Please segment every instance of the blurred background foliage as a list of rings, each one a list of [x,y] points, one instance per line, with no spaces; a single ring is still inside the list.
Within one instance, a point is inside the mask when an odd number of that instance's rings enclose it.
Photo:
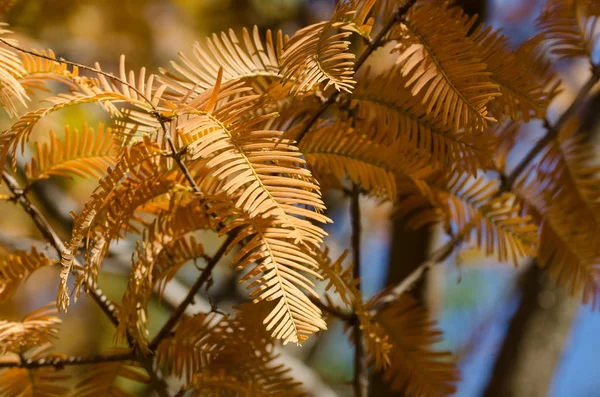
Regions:
[[[257,25],[262,29],[280,29],[289,34],[306,25],[329,17],[334,6],[333,0],[14,0],[0,3],[1,20],[9,23],[21,45],[27,48],[43,49],[52,48],[59,57],[90,65],[98,61],[106,71],[116,71],[120,54],[126,54],[127,66],[135,70],[143,66],[153,72],[177,58],[179,52],[189,52],[194,42],[215,32]],[[428,275],[421,296],[445,334],[443,345],[457,355],[464,376],[456,396],[478,396],[483,394],[512,316],[519,304],[521,293],[521,270],[508,264],[499,264],[472,248],[466,247]],[[389,219],[390,207],[365,199],[363,213],[364,236],[363,281],[366,299],[397,277],[401,278],[403,262],[410,263],[411,249],[422,250],[439,243],[435,235],[420,234],[409,243]],[[600,325],[600,318],[584,306],[578,311],[551,387],[551,397],[600,396],[600,370],[595,364],[600,342],[596,335]],[[318,338],[312,338],[302,349],[290,348],[291,352],[307,362],[341,395],[351,395],[351,389],[348,384],[352,377],[352,349],[339,322]],[[113,327],[90,301],[83,299],[64,318],[59,348],[67,354],[86,354],[98,352],[112,345]],[[533,22],[541,5],[541,0],[508,0],[470,1],[463,1],[467,11],[480,13],[486,22],[501,29],[516,46],[533,33]],[[12,301],[0,305],[3,318],[15,318],[55,298],[58,273],[56,268],[45,268],[35,273]],[[94,186],[94,181],[56,179],[40,184],[40,188],[60,199],[48,205],[37,203],[49,214],[80,208]],[[25,214],[9,202],[0,202],[0,243],[6,243],[18,235],[21,248],[28,248],[39,236]],[[60,134],[66,124],[79,129],[86,123],[95,129],[103,119],[102,112],[93,106],[83,106],[60,113],[36,127],[36,133],[43,138],[51,129]],[[341,194],[329,194],[326,199],[335,223],[328,230],[332,256],[338,255],[348,244],[350,236],[347,202]],[[247,296],[236,282],[237,275],[224,266],[219,268],[213,285],[208,292],[211,300],[226,309]],[[554,105],[553,114],[558,114],[571,100],[586,77],[584,64],[572,63],[563,66],[564,92]],[[126,268],[110,265],[101,280],[101,286],[111,299],[119,301],[126,284]],[[169,312],[165,305],[154,302],[150,313],[152,331],[166,319]],[[196,274],[193,263],[178,273],[178,280],[185,285],[191,284]],[[70,222],[51,216],[64,239],[70,235]],[[539,135],[540,125],[530,125],[525,132],[532,140]],[[131,252],[132,242],[122,243],[125,263]],[[216,246],[217,236],[206,234],[206,247]],[[5,127],[9,122],[4,112],[0,123]],[[384,57],[373,56],[375,66]],[[588,112],[598,112],[595,102]],[[0,259],[6,252],[0,244]]]

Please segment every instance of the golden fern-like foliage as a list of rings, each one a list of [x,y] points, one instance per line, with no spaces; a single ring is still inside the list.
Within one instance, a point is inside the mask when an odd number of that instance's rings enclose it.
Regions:
[[[382,144],[360,135],[357,130],[351,127],[344,121],[334,123],[324,123],[314,131],[309,133],[300,145],[300,149],[303,153],[310,169],[320,181],[327,181],[330,188],[339,187],[338,181],[347,175],[353,182],[358,183],[365,189],[376,196],[395,201],[397,196],[397,180],[404,178],[422,179],[433,171],[428,157],[420,152],[405,149],[400,141],[392,145]]]
[[[537,246],[537,227],[530,216],[520,217],[520,208],[515,196],[510,193],[500,193],[496,181],[487,181],[483,178],[474,178],[466,174],[454,172],[448,175],[441,174],[430,180],[428,195],[423,195],[423,191],[415,191],[400,202],[398,214],[411,214],[413,226],[423,226],[430,222],[434,223],[442,217],[455,235],[467,241],[475,240],[477,246],[484,249],[487,256],[495,253],[500,261],[512,261],[516,265],[519,259],[533,254]]]
[[[591,302],[596,308],[600,289],[600,251],[598,242],[600,213],[598,202],[600,181],[593,147],[585,142],[586,134],[578,134],[578,122],[571,122],[559,132],[557,139],[547,145],[539,162],[516,185],[527,211],[541,222],[540,242],[538,252],[538,264],[547,271],[558,283],[563,285],[573,295],[582,297],[585,303]]]
[[[532,118],[539,118],[544,116],[550,101],[552,92],[547,85],[552,76],[548,74],[538,75],[530,66],[532,60],[522,51],[512,51],[508,49],[508,41],[504,36],[492,30],[493,28],[480,25],[471,35],[476,45],[482,52],[482,61],[487,64],[487,70],[491,73],[490,80],[498,85],[501,95],[490,103],[490,109],[493,115],[498,118],[505,114],[514,120],[523,119],[526,123]]]
[[[441,332],[435,329],[426,312],[420,308],[414,299],[405,293],[388,308],[377,315],[375,319],[387,332],[394,347],[390,356],[391,364],[385,372],[385,377],[390,383],[393,389],[406,395],[423,396],[448,396],[454,394],[459,376],[457,371],[452,362],[452,358],[449,353],[437,352],[431,347],[441,339]]]
[[[50,142],[40,145],[37,141],[35,147],[35,155],[25,167],[25,174],[29,183],[55,175],[69,177],[73,174],[82,177],[100,178],[105,174],[107,169],[115,165],[117,147],[114,142],[111,128],[105,129],[103,124],[100,124],[96,133],[85,125],[81,133],[77,130],[71,131],[69,127],[65,127],[65,139],[62,143],[51,130],[49,136]]]
[[[23,318],[22,322],[0,321],[0,354],[4,354],[8,352],[17,353],[23,353],[32,348],[52,341],[57,335],[57,326],[62,322],[57,316],[56,305],[52,303],[33,311]]]
[[[42,118],[47,116],[52,113],[71,106],[102,101],[127,102],[129,98],[117,93],[102,93],[87,95],[76,92],[71,94],[62,94],[55,97],[47,98],[46,101],[50,102],[51,106],[38,109],[27,113],[22,116],[13,124],[11,128],[0,133],[6,137],[7,142],[0,150],[0,167],[4,168],[4,163],[12,151],[12,156],[13,168],[16,168],[16,158],[17,150],[20,144],[23,152],[25,143],[28,141],[33,129]]]
[[[124,379],[140,383],[149,383],[149,377],[137,363],[127,361],[121,362],[111,362],[96,364],[92,365],[82,376],[82,378],[76,385],[70,397],[98,397],[102,396],[111,397],[130,397],[134,395],[126,390],[119,385],[118,381]],[[111,349],[112,353],[124,352],[124,349]]]
[[[361,80],[351,98],[350,106],[357,108],[357,117],[367,123],[364,129],[374,140],[388,143],[396,141],[399,147],[413,147],[431,153],[433,161],[438,168],[457,166],[474,174],[478,168],[487,168],[495,143],[494,137],[488,134],[476,133],[467,133],[457,130],[440,120],[418,96],[414,96],[405,86],[409,84],[408,78],[401,75],[401,68],[395,68],[371,78],[367,76]]]
[[[74,258],[93,224],[97,215],[104,206],[105,201],[111,197],[114,189],[128,173],[144,168],[152,173],[155,168],[156,160],[160,156],[161,152],[158,146],[147,139],[139,143],[125,149],[113,169],[99,182],[99,186],[84,206],[81,212],[75,219],[71,240],[66,244],[66,248],[62,255],[61,263],[62,267],[61,274],[61,284],[58,295],[58,304],[65,311],[69,303],[67,280],[72,268]],[[119,233],[121,228],[112,228],[115,232]],[[98,242],[106,241],[101,235]],[[123,223],[122,219],[119,225]],[[81,271],[84,269],[76,269]]]
[[[40,268],[51,265],[52,261],[42,252],[38,251],[35,246],[32,246],[31,252],[25,251],[17,251],[13,253],[0,263],[0,302],[4,302],[12,297],[18,288],[32,273]]]
[[[26,106],[29,99],[25,89],[18,80],[25,72],[18,56],[13,52],[5,48],[0,48],[0,106],[7,112],[9,116],[13,117],[17,115],[17,107],[16,102],[20,102],[22,105]],[[0,37],[4,36],[12,32],[4,28],[9,26],[5,23],[0,23]],[[16,44],[16,41],[9,39],[2,38],[13,44]]]
[[[46,367],[32,369],[24,368],[12,368],[0,371],[0,395],[8,397],[60,397],[67,396],[69,392],[69,387],[65,385],[70,376],[55,370],[57,369]],[[36,360],[52,358],[52,355],[48,354],[48,345],[43,345],[33,349],[26,357],[31,360]]]
[[[288,370],[275,362],[276,356],[272,351],[273,345],[268,335],[260,325],[260,321],[270,309],[267,305],[253,305],[245,304],[236,308],[236,315],[228,318],[216,314],[210,315],[200,314],[185,320],[178,326],[173,337],[163,341],[157,351],[159,361],[168,364],[168,370],[173,374],[189,381],[188,388],[194,390],[194,395],[212,395],[221,396],[244,389],[243,395],[270,395],[279,396],[288,395],[295,396],[304,395],[298,384],[288,376]],[[221,382],[225,379],[229,380],[230,385]]]
[[[547,1],[537,22],[539,31],[536,39],[540,41],[542,46],[547,46],[552,54],[559,58],[585,57],[591,60],[600,35],[600,22],[592,7],[586,6],[586,1],[576,1],[550,0]]]
[[[348,3],[340,1],[330,21],[326,21],[311,25],[299,30],[286,44],[281,59],[281,69],[285,80],[291,80],[294,86],[292,91],[296,93],[311,90],[324,84],[321,88],[325,90],[331,86],[340,91],[352,92],[355,82],[353,78],[354,71],[353,64],[354,54],[347,52],[350,42],[344,39],[351,35],[350,31],[338,32],[347,24],[343,20],[351,10]]]
[[[441,336],[425,312],[411,297],[386,291],[365,303],[359,280],[361,266],[344,266],[345,254],[333,262],[323,245],[329,220],[321,192],[353,186],[353,235],[360,236],[356,191],[387,201],[415,228],[442,222],[453,241],[470,242],[505,262],[533,256],[559,284],[597,306],[600,277],[600,183],[595,153],[575,125],[565,126],[600,77],[594,55],[597,49],[599,7],[591,0],[548,0],[538,23],[539,32],[514,51],[500,32],[481,26],[447,1],[339,0],[331,18],[296,31],[289,40],[281,31],[261,36],[258,28],[212,35],[204,47],[196,43],[191,56],[183,55],[159,76],[127,69],[122,55],[116,74],[57,59],[52,51],[17,53],[16,42],[5,38],[9,32],[0,26],[0,104],[14,120],[0,135],[0,167],[12,201],[24,208],[49,244],[62,253],[58,306],[66,311],[70,298],[70,274],[75,275],[74,293],[89,292],[117,326],[116,340],[128,343],[130,350],[118,357],[100,355],[75,388],[74,396],[129,396],[119,383],[125,379],[162,386],[153,364],[185,384],[181,393],[222,396],[305,395],[274,354],[278,342],[301,344],[336,317],[344,321],[352,342],[364,343],[370,364],[403,395],[442,396],[453,394],[458,377],[450,355],[433,349]],[[0,321],[0,353],[5,356],[0,376],[0,394],[14,396],[65,396],[69,381],[59,372],[40,367],[78,363],[47,351],[60,321],[53,310],[42,308],[20,322]],[[97,177],[98,185],[74,219],[74,228],[65,246],[30,198],[32,184],[51,176]],[[216,309],[184,319],[189,304],[229,252],[252,301],[226,316]],[[44,121],[65,108],[88,103],[100,104],[111,120],[111,128],[65,130],[64,139],[50,131],[47,142],[33,142],[34,154],[25,167],[26,187],[18,187],[17,162]],[[546,115],[560,82],[543,50],[548,49],[559,58],[589,57],[593,75],[554,130]],[[202,274],[153,341],[149,342],[149,304],[155,291],[160,298],[181,268],[192,260]],[[98,290],[99,274],[116,243],[126,238],[135,243],[128,281],[118,305],[108,301]],[[32,272],[53,262],[34,247],[30,253],[17,251],[0,264],[0,300],[7,300]],[[547,134],[515,168],[511,157],[524,139],[519,128],[534,119],[543,119]],[[227,237],[223,246],[213,250],[198,232],[208,230]],[[44,96],[42,108],[30,107],[30,99],[50,86],[62,91]],[[374,51],[393,64],[360,69]],[[326,286],[323,299],[317,293],[321,279]],[[358,257],[360,243],[352,239]],[[3,169],[10,160],[13,170]]]
[[[256,97],[251,95],[229,100],[225,98],[218,104],[219,90],[215,89],[211,94],[199,95],[180,112],[197,116],[180,124],[179,128],[187,135],[193,159],[208,159],[205,166],[214,176],[222,181],[222,192],[233,197],[233,206],[216,204],[216,218],[223,221],[235,214],[240,213],[223,231],[230,231],[240,227],[235,244],[245,238],[252,238],[232,261],[240,270],[258,260],[258,265],[243,280],[260,277],[248,287],[255,289],[251,295],[257,300],[278,299],[279,303],[265,322],[275,335],[285,340],[301,343],[311,333],[324,327],[317,308],[311,303],[296,285],[312,291],[311,284],[298,270],[315,273],[309,269],[317,266],[310,254],[322,241],[325,231],[300,216],[320,222],[329,222],[328,218],[318,212],[324,207],[320,197],[320,190],[310,172],[305,167],[300,153],[290,140],[283,138],[281,131],[256,129],[257,125],[273,115],[265,115],[239,121],[242,114],[250,110]],[[237,90],[238,85],[225,84],[222,91]]]
[[[258,27],[254,26],[251,34],[244,27],[240,40],[233,30],[229,30],[228,34],[222,32],[220,37],[215,34],[206,40],[208,51],[202,48],[198,42],[193,47],[194,60],[180,53],[181,64],[171,61],[172,66],[179,75],[175,75],[164,69],[160,70],[165,77],[164,82],[172,92],[181,98],[193,99],[189,92],[200,93],[210,89],[216,84],[220,68],[223,68],[222,75],[222,83],[243,80],[258,94],[264,93],[273,82],[279,82],[282,77],[280,73],[280,61],[283,51],[284,39],[281,31],[277,32],[274,39],[270,30],[266,32],[264,44],[261,39]]]
[[[496,120],[488,114],[487,104],[499,95],[497,84],[492,81],[481,56],[474,42],[467,34],[468,22],[463,19],[452,18],[447,5],[426,4],[421,7],[412,8],[406,19],[394,32],[399,41],[396,49],[398,56],[396,62],[399,66],[402,74],[409,77],[406,86],[427,108],[427,112],[440,120],[442,124],[452,127],[456,131],[462,129],[482,131],[489,122]]]
[[[57,59],[55,53],[50,49],[48,50],[37,51],[33,50],[34,54],[39,54],[40,56],[24,53],[20,54],[23,68],[25,72],[18,79],[20,84],[25,88],[27,92],[33,94],[34,90],[49,91],[47,84],[51,82],[58,82],[76,90],[77,86],[76,81],[85,80],[79,76],[77,67],[70,68],[66,63],[54,60],[46,59],[49,58]]]
[[[286,343],[291,342],[301,344],[311,334],[327,327],[321,317],[321,312],[304,293],[302,289],[316,296],[314,283],[303,274],[319,277],[315,270],[319,266],[310,251],[296,245],[288,236],[290,231],[276,219],[253,217],[233,209],[224,212],[224,206],[231,206],[231,203],[216,203],[211,207],[217,215],[217,221],[221,222],[231,215],[239,212],[221,232],[236,231],[237,235],[230,248],[234,247],[236,243],[245,239],[247,242],[231,261],[238,271],[254,264],[254,268],[243,277],[240,282],[252,281],[247,288],[252,289],[250,296],[255,303],[263,301],[277,301],[276,305],[264,320],[267,330],[272,332],[272,336],[282,340]]]

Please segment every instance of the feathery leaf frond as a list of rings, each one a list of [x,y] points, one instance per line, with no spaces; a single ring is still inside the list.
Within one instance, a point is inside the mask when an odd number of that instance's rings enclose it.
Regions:
[[[266,32],[264,45],[260,37],[258,27],[254,26],[251,35],[245,27],[241,36],[244,46],[231,28],[228,33],[222,32],[220,38],[215,34],[206,39],[208,51],[204,50],[197,42],[193,48],[194,60],[182,54],[179,54],[181,64],[171,61],[171,65],[178,73],[177,76],[163,69],[160,70],[165,77],[161,79],[177,97],[192,99],[191,92],[201,93],[215,86],[220,68],[223,68],[222,77],[222,83],[243,80],[252,87],[255,94],[265,93],[273,82],[279,82],[282,77],[280,73],[280,61],[283,51],[284,39],[281,31],[277,31],[275,41],[270,30]]]
[[[20,285],[35,271],[40,268],[51,265],[52,261],[43,253],[38,251],[35,246],[32,246],[31,252],[23,251],[17,251],[13,253],[6,259],[0,263],[0,302],[4,302],[12,297]]]
[[[54,302],[35,310],[25,316],[21,322],[0,321],[0,354],[5,354],[6,352],[23,353],[32,348],[50,342],[56,337],[58,332],[57,327],[61,322],[57,316],[57,312]]]
[[[434,324],[429,320],[426,311],[419,307],[417,302],[409,295],[403,294],[398,300],[377,315],[374,319],[388,332],[393,348],[391,354],[391,364],[385,372],[385,379],[390,382],[392,389],[404,393],[405,395],[429,397],[450,396],[456,391],[456,384],[459,379],[457,370],[449,353],[435,351],[432,346],[441,339],[441,332],[434,328]]]
[[[498,188],[495,181],[486,181],[484,177],[476,178],[458,172],[454,172],[447,175],[441,175],[429,182],[431,197],[422,197],[419,205],[414,203],[416,195],[411,195],[398,205],[400,210],[406,212],[417,208],[417,212],[411,216],[417,221],[423,223],[420,218],[429,220],[433,222],[439,218],[440,210],[454,234],[460,236],[467,241],[474,239],[478,247],[485,248],[486,255],[496,254],[500,261],[511,261],[516,265],[520,258],[534,254],[537,244],[537,227],[530,216],[523,217],[519,216],[520,209],[515,196],[510,193],[505,193],[498,195]],[[419,192],[417,196],[423,194]]]
[[[290,230],[276,218],[250,217],[238,210],[223,211],[223,203],[212,206],[220,223],[237,212],[239,213],[221,232],[225,233],[235,230],[238,234],[228,249],[233,248],[240,240],[248,241],[232,260],[232,264],[239,270],[243,269],[254,263],[254,268],[242,278],[240,282],[252,281],[247,287],[253,291],[249,294],[255,303],[267,300],[278,302],[264,321],[267,330],[272,332],[272,336],[282,340],[286,343],[291,342],[300,344],[307,339],[309,335],[322,329],[326,329],[326,325],[321,317],[321,312],[304,293],[301,288],[318,298],[313,289],[315,284],[303,274],[320,277],[315,270],[318,265],[309,249],[296,245],[289,237]]]
[[[578,122],[567,123],[557,136],[543,151],[540,160],[517,183],[517,190],[527,212],[541,221],[540,243],[538,251],[538,262],[560,285],[564,285],[572,295],[581,296],[584,303],[591,303],[595,307],[599,306],[600,286],[600,207],[598,203],[600,196],[600,178],[595,160],[594,148],[585,142],[586,134],[577,134]]]
[[[330,20],[311,25],[299,30],[286,44],[281,60],[281,69],[285,81],[291,80],[294,85],[293,92],[297,93],[311,90],[315,87],[325,83],[323,91],[332,86],[339,91],[352,92],[355,83],[353,79],[354,69],[354,54],[347,52],[350,42],[345,39],[352,34],[347,31],[337,32],[347,24],[341,20],[351,11],[346,3],[341,3]]]
[[[359,82],[355,91],[352,95],[350,106],[357,109],[357,115],[360,120],[364,120],[367,124],[364,129],[375,140],[388,143],[398,141],[399,146],[416,148],[431,154],[433,163],[439,168],[458,166],[474,174],[478,168],[487,168],[490,164],[491,154],[495,145],[495,138],[487,134],[454,130],[451,126],[446,125],[420,100],[419,96],[415,96],[404,86],[408,84],[408,77],[402,76],[397,66],[386,72],[372,77],[366,77]]]
[[[65,140],[63,144],[51,130],[49,136],[51,142],[40,145],[37,141],[35,147],[35,154],[31,161],[25,165],[25,174],[29,183],[55,175],[71,178],[71,173],[81,177],[101,178],[109,168],[115,165],[117,149],[112,136],[112,132],[110,128],[105,129],[101,123],[96,133],[85,124],[81,133],[77,130],[72,131],[67,125],[65,129]]]
[[[75,386],[75,390],[70,397],[94,397],[98,396],[115,397],[134,397],[131,393],[124,391],[118,384],[119,378],[141,383],[149,383],[149,377],[139,365],[133,362],[127,361],[121,361],[117,362],[109,362],[94,364],[85,373],[82,380]],[[116,354],[125,351],[124,349],[113,349],[111,352]]]
[[[552,54],[556,55],[559,59],[567,57],[586,57],[591,61],[595,49],[598,43],[600,36],[600,20],[597,15],[590,15],[585,12],[589,9],[579,1],[548,0],[545,5],[537,22],[539,32],[538,39],[542,45],[548,46]]]
[[[66,310],[69,303],[67,280],[72,268],[74,256],[77,254],[82,243],[96,219],[97,215],[101,212],[107,199],[111,197],[114,189],[127,174],[145,167],[153,170],[156,169],[157,158],[161,157],[161,149],[147,138],[131,147],[126,147],[113,169],[99,182],[99,186],[84,206],[80,214],[75,219],[71,238],[62,254],[61,263],[61,281],[57,301],[62,310]],[[132,195],[131,199],[135,199]]]
[[[548,92],[546,84],[550,76],[546,75],[539,76],[531,69],[532,60],[526,58],[523,52],[516,53],[508,49],[508,41],[504,36],[495,31],[490,27],[485,27],[482,23],[471,35],[473,40],[482,53],[482,61],[488,65],[487,70],[491,73],[490,80],[498,85],[501,95],[490,103],[490,109],[493,115],[497,117],[505,114],[515,120],[522,119],[527,123],[532,117],[537,118],[544,117],[551,98],[551,92]]]
[[[25,106],[28,104],[29,98],[19,79],[26,72],[18,56],[12,50],[2,47],[0,50],[0,106],[7,112],[10,117],[17,116],[17,108],[16,101]],[[6,29],[7,23],[0,23],[0,36],[4,36],[13,32]],[[17,45],[16,41],[11,39],[7,39],[3,37],[3,39],[8,41],[12,44]]]
[[[456,20],[447,5],[441,6],[429,4],[410,9],[406,20],[395,30],[399,43],[395,49],[399,54],[396,62],[400,67],[403,75],[410,77],[405,86],[426,106],[429,113],[457,131],[462,129],[480,131],[486,127],[489,121],[496,121],[488,113],[486,105],[499,95],[498,85],[490,80],[490,75],[472,39],[467,36],[468,23],[464,19]]]

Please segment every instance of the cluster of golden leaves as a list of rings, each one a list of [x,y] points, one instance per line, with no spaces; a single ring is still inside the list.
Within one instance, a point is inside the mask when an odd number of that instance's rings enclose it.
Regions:
[[[544,53],[560,58],[591,57],[598,44],[600,10],[593,0],[548,0],[538,21],[539,33],[513,51],[500,33],[476,24],[458,8],[438,0],[418,2],[381,39],[393,65],[384,72],[357,70],[350,40],[356,36],[358,48],[372,41],[371,34],[404,2],[397,0],[341,0],[331,19],[305,27],[290,38],[267,31],[264,41],[257,28],[213,36],[158,75],[127,71],[123,57],[116,78],[101,71],[91,78],[80,75],[77,67],[57,60],[51,51],[22,55],[9,46],[0,48],[0,105],[17,120],[0,135],[0,170],[10,161],[14,169],[38,122],[64,108],[89,103],[99,104],[113,121],[111,128],[66,129],[63,139],[51,131],[45,143],[36,142],[33,158],[24,166],[27,188],[44,178],[74,175],[98,180],[98,186],[75,218],[72,236],[62,255],[58,306],[66,311],[70,298],[68,278],[75,274],[75,297],[87,285],[94,284],[113,243],[127,236],[139,236],[127,289],[118,308],[119,335],[130,338],[137,348],[155,355],[159,364],[198,395],[301,395],[301,389],[274,360],[274,338],[299,344],[328,325],[315,300],[318,279],[328,283],[326,302],[332,308],[351,311],[360,322],[374,369],[383,370],[394,387],[411,395],[438,396],[451,394],[458,376],[448,354],[435,352],[432,346],[440,337],[424,310],[406,295],[379,312],[373,309],[381,295],[365,303],[349,268],[339,260],[333,263],[322,248],[328,219],[322,197],[323,189],[343,189],[350,179],[368,194],[390,202],[416,228],[443,222],[449,231],[507,262],[536,255],[539,264],[573,293],[596,303],[600,280],[600,243],[597,232],[599,185],[593,152],[575,123],[561,126],[536,162],[510,187],[490,175],[505,174],[506,159],[519,141],[518,126],[533,119],[544,119],[561,82]],[[249,269],[245,276],[253,303],[229,318],[202,314],[186,319],[152,352],[147,340],[147,306],[155,288],[161,291],[186,261],[207,259],[204,245],[194,237],[197,230],[212,230],[231,237],[227,251],[240,247],[230,264],[237,269]],[[41,311],[18,323],[1,324],[0,351],[34,359],[49,357],[48,351],[32,348],[51,341],[58,321]],[[148,379],[134,361],[99,363],[76,388],[75,395],[125,395],[113,387],[118,376],[146,383]],[[8,300],[30,273],[53,262],[34,248],[29,252],[17,251],[0,264],[0,300]],[[66,395],[56,376],[43,369],[15,368],[1,373],[0,391],[42,380],[36,396]],[[45,105],[21,114],[20,107],[30,108],[32,93],[46,89],[47,82],[61,83],[65,92],[44,98]],[[318,114],[322,101],[334,93],[337,97],[326,113]],[[3,28],[0,33],[5,44],[17,45]],[[189,175],[183,173],[173,156],[185,164]],[[84,263],[73,260],[83,250]]]

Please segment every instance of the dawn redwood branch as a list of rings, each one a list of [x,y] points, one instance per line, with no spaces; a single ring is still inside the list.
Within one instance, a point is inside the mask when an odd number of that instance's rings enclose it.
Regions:
[[[133,85],[111,73],[106,72],[94,67],[92,67],[79,63],[63,59],[59,59],[32,51],[24,49],[16,45],[5,39],[0,38],[1,43],[17,51],[31,55],[35,57],[60,63],[97,73],[116,81],[132,90],[148,104],[152,110],[149,114],[159,122],[164,134],[166,140],[172,152],[170,155],[173,158],[196,193],[200,192],[199,186],[196,183],[187,167],[183,161],[180,154],[176,149],[169,130],[165,124],[169,119],[161,114],[158,108],[152,102],[149,98],[148,98]]]
[[[368,394],[368,358],[364,344],[360,322],[355,318],[353,330],[355,344],[354,361],[354,393],[355,397],[366,397]],[[353,255],[353,278],[359,280],[356,287],[361,292],[361,284],[360,280],[361,274],[361,266],[360,261],[361,249],[361,236],[362,228],[360,216],[360,186],[355,184],[352,191],[350,208],[351,212],[351,220],[352,230],[351,243]],[[357,317],[355,313],[353,317]]]
[[[515,182],[529,165],[539,154],[547,144],[557,137],[559,132],[564,125],[577,111],[591,90],[600,80],[600,65],[593,64],[592,67],[592,74],[586,83],[580,90],[578,94],[571,104],[561,115],[555,124],[552,126],[548,119],[544,119],[544,123],[547,133],[536,144],[521,161],[509,175],[503,178],[503,182],[495,196],[498,196],[503,193],[512,189]],[[459,245],[466,233],[470,232],[472,225],[465,228],[461,236],[456,236],[441,247],[434,251],[427,260],[420,265],[399,284],[382,297],[371,311],[376,312],[381,310],[396,299],[404,292],[410,289],[410,287],[424,275],[427,270],[441,262]]]
[[[187,295],[164,325],[149,345],[149,348],[153,351],[157,348],[161,341],[167,337],[186,310],[187,307],[194,301],[194,297],[202,287],[209,279],[214,268],[224,255],[228,248],[235,238],[235,234],[231,233],[223,243],[204,269],[194,284],[189,290]]]
[[[41,213],[29,200],[16,179],[4,169],[2,177],[14,197],[14,201],[19,203],[30,216],[44,237],[55,249],[60,258],[65,247],[60,238]],[[92,283],[93,282],[86,277],[86,284],[87,290],[90,296],[116,327],[119,323],[114,304],[106,297],[103,292]],[[138,357],[138,361],[142,364],[148,373],[155,388],[160,397],[169,397],[166,384],[159,374],[154,372],[151,359],[147,359],[143,357]],[[77,268],[82,268],[82,266],[75,257],[74,262]]]
[[[32,360],[30,359],[12,362],[0,362],[0,368],[11,368],[16,367],[21,368],[32,369],[44,367],[53,367],[59,370],[67,366],[85,365],[119,361],[134,360],[136,355],[131,351],[129,352],[114,354],[102,354],[87,356],[55,357],[50,357]]]
[[[416,2],[416,0],[407,0],[404,4],[398,7],[384,26],[361,54],[355,63],[354,68],[355,73],[359,69],[373,52],[377,48],[382,45],[384,37],[392,28],[399,21],[407,14],[410,9]],[[319,118],[337,99],[340,94],[340,91],[336,91],[324,101],[316,112],[308,119],[303,128],[298,135],[296,140],[298,144],[310,130]]]

